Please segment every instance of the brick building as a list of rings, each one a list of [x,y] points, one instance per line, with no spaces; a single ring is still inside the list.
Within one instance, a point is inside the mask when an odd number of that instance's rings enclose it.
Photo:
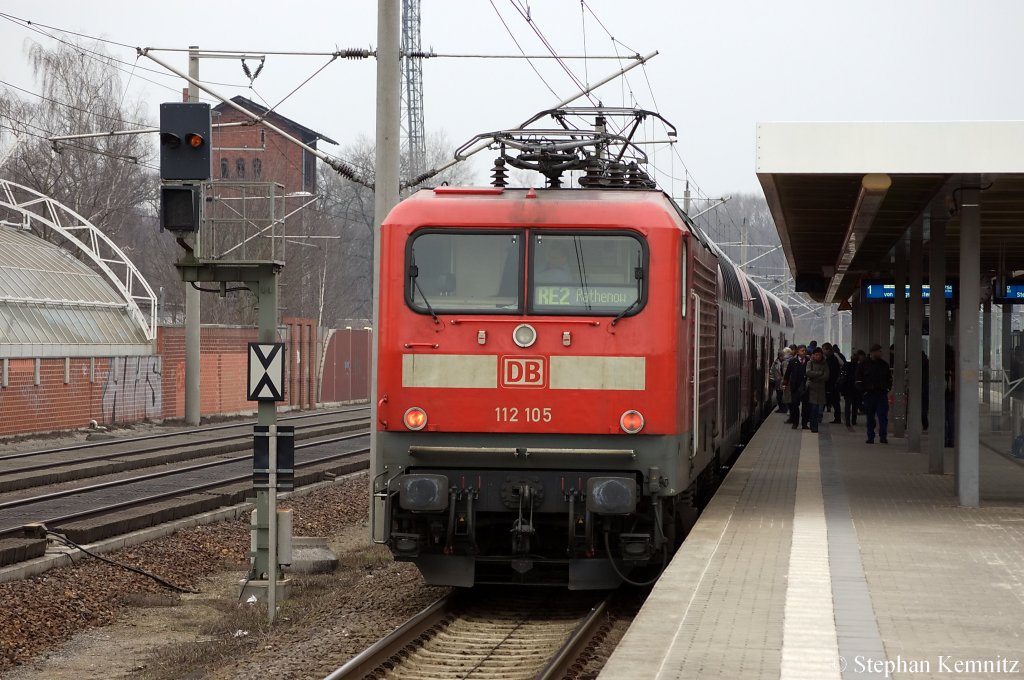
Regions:
[[[214,179],[258,181],[274,181],[283,185],[288,193],[304,191],[316,193],[316,157],[260,123],[252,125],[213,129],[212,170]],[[242,96],[232,97],[233,102],[259,116],[265,116],[268,121],[313,148],[322,140],[331,144],[338,144],[334,140],[275,112],[267,113],[268,109]],[[252,120],[225,103],[213,108],[213,123],[246,122]]]

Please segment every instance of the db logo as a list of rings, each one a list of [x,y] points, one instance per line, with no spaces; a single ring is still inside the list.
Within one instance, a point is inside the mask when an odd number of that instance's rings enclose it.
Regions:
[[[545,357],[506,356],[502,357],[500,383],[502,387],[526,387],[537,388],[544,387],[546,383]]]

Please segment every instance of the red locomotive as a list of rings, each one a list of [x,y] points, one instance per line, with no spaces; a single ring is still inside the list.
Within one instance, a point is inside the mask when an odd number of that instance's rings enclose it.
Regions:
[[[597,130],[492,133],[489,137],[501,148],[495,183],[503,184],[505,164],[539,170],[548,177],[548,189],[439,187],[418,192],[394,208],[382,227],[378,351],[378,411],[373,508],[376,541],[388,543],[396,559],[415,562],[428,583],[463,586],[479,583],[548,583],[579,589],[608,587],[641,578],[666,561],[696,517],[695,503],[709,488],[719,467],[771,408],[767,369],[793,326],[791,311],[737,270],[663,192],[617,150],[636,150],[626,138],[603,131],[607,110],[586,111],[600,118]],[[560,177],[566,170],[580,170],[582,189],[560,188]],[[562,121],[580,110],[547,112]],[[657,114],[629,110],[636,118]]]

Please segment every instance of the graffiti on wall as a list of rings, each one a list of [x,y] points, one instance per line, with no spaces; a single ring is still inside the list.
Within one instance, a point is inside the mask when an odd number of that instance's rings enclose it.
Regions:
[[[157,419],[162,417],[162,380],[160,356],[145,356],[141,357],[117,357],[112,359],[109,373],[103,390],[102,407],[104,423],[124,423],[149,419]]]

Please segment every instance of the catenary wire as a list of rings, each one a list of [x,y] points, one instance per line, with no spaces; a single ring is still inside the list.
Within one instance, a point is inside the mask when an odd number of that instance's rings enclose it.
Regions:
[[[516,46],[526,59],[531,68],[549,91],[557,98],[562,99],[554,89],[541,74],[530,58],[526,57],[525,51],[520,44],[509,26],[495,4],[493,0],[488,0],[505,29]]]
[[[548,51],[555,57],[557,62],[575,84],[582,90],[586,90],[587,86],[578,78],[561,57],[557,56],[557,52],[540,29],[532,17],[528,6],[524,8],[521,3],[521,0],[510,0],[511,4],[527,23],[538,38]],[[591,93],[587,92],[586,95],[591,104],[596,106],[597,104]]]
[[[130,62],[123,61],[113,56],[95,51],[62,39],[36,27],[41,27],[51,30],[92,40],[98,43],[104,43],[127,48],[137,52],[137,47],[116,41],[80,33],[66,29],[52,26],[14,16],[0,11],[0,17],[9,21],[14,24],[76,48],[84,50],[100,57],[114,61],[125,66],[133,66]],[[139,65],[138,69],[164,77],[173,78],[165,72]],[[211,81],[203,81],[212,84],[228,87],[244,88],[245,84],[237,83],[227,83]],[[166,87],[166,85],[156,84]]]
[[[76,106],[35,92],[12,84],[0,79],[0,84],[49,102],[77,111],[109,120],[123,123],[140,127],[150,127],[147,124],[138,122],[129,121],[121,118],[87,110]]]

